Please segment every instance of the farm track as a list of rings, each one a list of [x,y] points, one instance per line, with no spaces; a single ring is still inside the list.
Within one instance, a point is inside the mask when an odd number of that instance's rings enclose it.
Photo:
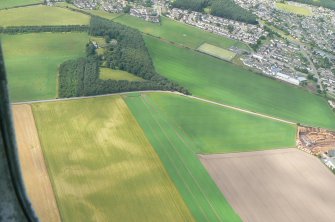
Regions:
[[[237,107],[221,103],[195,96],[193,96],[182,94],[178,92],[165,91],[155,90],[150,90],[148,91],[138,91],[128,92],[116,93],[100,95],[92,96],[75,97],[69,98],[50,99],[44,100],[36,100],[32,101],[16,102],[12,103],[12,105],[27,104],[41,103],[48,102],[67,101],[83,99],[88,99],[92,98],[105,97],[116,95],[126,95],[134,93],[166,93],[178,95],[197,100],[207,103],[219,106],[241,112],[256,116],[273,120],[293,125],[296,125],[297,123],[287,120],[268,115],[261,113],[255,112]]]

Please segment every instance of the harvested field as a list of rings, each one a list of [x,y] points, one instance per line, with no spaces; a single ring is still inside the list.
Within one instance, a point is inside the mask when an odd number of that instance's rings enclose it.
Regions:
[[[325,222],[332,221],[335,216],[335,194],[334,190],[335,184],[335,177],[316,157],[295,149],[280,149],[282,150],[263,151],[240,153],[209,155],[200,155],[201,160],[231,205],[244,221],[261,222],[286,222],[290,221],[295,222]]]
[[[13,109],[16,133],[19,152],[19,156],[24,180],[28,194],[36,213],[41,221],[46,221],[50,222],[61,221],[56,201],[46,167],[37,132],[32,111],[30,105],[14,105]]]
[[[205,43],[201,45],[197,50],[204,53],[215,57],[223,60],[230,61],[237,55],[235,53],[230,51],[213,45],[206,43]]]

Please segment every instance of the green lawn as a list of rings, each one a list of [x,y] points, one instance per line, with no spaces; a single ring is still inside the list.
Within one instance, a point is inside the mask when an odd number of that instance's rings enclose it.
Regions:
[[[32,4],[43,3],[43,0],[0,0],[0,9],[9,8],[17,6],[27,5]]]
[[[184,132],[177,127],[168,119],[164,115],[154,103],[149,96],[145,95],[137,97],[126,97],[127,104],[136,118],[154,148],[160,157],[165,167],[196,220],[200,222],[206,222],[219,221],[232,222],[241,221],[239,217],[234,211],[224,197],[199,160],[194,150],[195,145],[192,140],[187,137]],[[178,103],[170,105],[178,109]]]
[[[284,3],[276,2],[275,4],[277,9],[279,9],[283,11],[300,15],[309,16],[313,14],[311,9],[307,7],[300,6]]]
[[[147,36],[145,40],[157,71],[162,75],[188,88],[195,95],[219,102],[278,117],[310,125],[328,128],[335,129],[335,114],[330,108],[325,99],[298,88],[265,77],[251,72],[234,65],[191,50],[176,47]]]
[[[125,71],[119,70],[115,70],[107,68],[100,68],[100,79],[107,80],[107,79],[118,80],[138,81],[143,81],[145,80],[137,76],[132,74]]]
[[[58,67],[62,62],[67,60],[77,58],[85,54],[85,45],[88,41],[88,33],[38,33],[36,34],[8,35],[2,35],[2,41],[5,61],[9,82],[10,94],[12,101],[23,101],[56,98],[57,79]]]
[[[227,61],[231,61],[236,55],[237,54],[233,52],[216,46],[206,43],[205,43],[201,45],[197,50],[204,53]]]
[[[161,17],[161,24],[150,23],[136,17],[128,15],[123,15],[113,20],[113,21],[132,27],[141,31],[141,32],[165,39],[166,40],[181,44],[188,47],[195,49],[205,42],[224,48],[228,48],[234,45],[243,48],[248,49],[248,47],[242,43],[237,41],[220,36],[207,32],[201,30],[195,27],[178,22],[165,17]]]
[[[101,222],[108,221],[146,221],[150,222],[163,221],[195,221],[163,166],[161,161],[124,101],[120,96],[113,96],[62,102],[45,103],[33,104],[33,110],[41,143],[56,196],[61,215],[63,221],[97,221]]]
[[[169,119],[170,123],[174,123],[178,127],[193,140],[196,147],[193,147],[195,153],[220,153],[250,151],[279,148],[295,147],[296,139],[296,126],[259,117],[233,110],[228,109],[215,105],[176,95],[171,95],[154,93],[149,95],[153,104]]]
[[[90,16],[68,10],[63,8],[56,7],[52,7],[41,5],[33,6],[3,10],[0,11],[0,26],[32,26],[55,25],[85,25],[89,24]]]

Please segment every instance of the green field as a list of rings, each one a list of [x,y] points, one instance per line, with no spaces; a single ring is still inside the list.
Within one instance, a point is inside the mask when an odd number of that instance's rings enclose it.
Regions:
[[[206,43],[205,43],[201,45],[197,50],[204,53],[218,58],[223,60],[230,61],[236,56],[236,53],[233,52],[216,46]]]
[[[195,147],[193,147],[195,153],[218,153],[237,152],[250,151],[279,148],[295,147],[296,141],[296,126],[259,117],[214,105],[180,96],[154,93],[156,94],[149,94],[153,104],[167,117],[170,123],[176,123],[176,128],[178,127],[194,141]]]
[[[285,3],[275,2],[276,8],[289,13],[292,13],[300,15],[309,16],[313,14],[311,9],[307,7],[299,6]]]
[[[325,99],[307,92],[307,91],[268,78],[251,72],[237,66],[188,49],[175,47],[170,44],[164,43],[154,38],[146,36],[145,40],[157,71],[162,75],[170,79],[179,83],[189,89],[194,95],[219,102],[278,117],[310,125],[328,128],[335,129],[335,114],[329,107]]]
[[[88,34],[84,33],[38,33],[36,34],[8,35],[2,35],[2,41],[5,61],[9,82],[10,96],[13,101],[23,101],[56,98],[56,95],[58,66],[63,62],[70,59],[77,58],[85,54],[85,45],[88,41]]]
[[[205,42],[224,48],[228,48],[234,45],[235,46],[249,50],[247,46],[240,42],[220,36],[207,32],[201,30],[195,27],[178,22],[165,17],[161,17],[161,24],[150,23],[136,17],[128,15],[123,15],[113,20],[113,21],[132,27],[141,31],[141,32],[173,42],[195,49]]]
[[[0,9],[9,8],[19,6],[32,4],[43,3],[43,0],[0,0]]]
[[[145,80],[137,76],[132,74],[125,71],[119,70],[115,70],[107,68],[100,68],[100,79],[107,80],[107,79],[118,80],[138,81],[143,81]]]
[[[53,103],[41,103],[33,105],[33,109],[42,147],[47,163],[49,172],[55,191],[63,221],[193,221],[193,218],[163,166],[161,161],[149,142],[124,101],[120,96],[114,96]]]
[[[144,95],[139,97],[126,97],[127,104],[136,118],[154,148],[158,154],[170,176],[174,182],[196,220],[200,222],[210,222],[214,221],[231,222],[241,221],[224,197],[199,160],[194,151],[195,144],[185,135],[183,131],[178,128],[167,119],[164,115],[152,102],[149,96]]]
[[[0,21],[0,26],[32,26],[55,25],[85,25],[89,24],[90,16],[75,12],[65,9],[57,7],[52,7],[39,5],[37,6],[31,6],[27,7],[17,8],[6,10],[1,10],[0,13],[1,20]]]
[[[114,13],[110,13],[103,10],[88,10],[80,9],[73,5],[65,2],[59,2],[55,4],[56,6],[66,8],[70,8],[82,11],[89,14],[99,16],[108,19],[112,20],[113,19],[121,15],[122,14]]]

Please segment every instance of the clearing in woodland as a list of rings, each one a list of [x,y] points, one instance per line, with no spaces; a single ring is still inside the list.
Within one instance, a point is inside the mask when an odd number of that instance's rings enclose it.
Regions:
[[[3,51],[8,75],[10,96],[12,101],[25,101],[56,98],[58,66],[66,60],[77,58],[85,54],[85,45],[88,41],[88,33],[74,33],[38,33],[14,35],[3,35],[2,37]]]
[[[55,197],[49,177],[39,139],[32,111],[30,105],[14,105],[13,109],[16,137],[18,146],[20,163],[25,184],[28,195],[35,211],[40,220],[43,221],[57,222],[61,221]]]
[[[34,104],[33,108],[41,143],[49,168],[49,173],[52,179],[56,194],[58,199],[61,216],[64,221],[193,221],[193,218],[163,166],[158,156],[123,100],[120,96],[111,96],[88,99]]]

